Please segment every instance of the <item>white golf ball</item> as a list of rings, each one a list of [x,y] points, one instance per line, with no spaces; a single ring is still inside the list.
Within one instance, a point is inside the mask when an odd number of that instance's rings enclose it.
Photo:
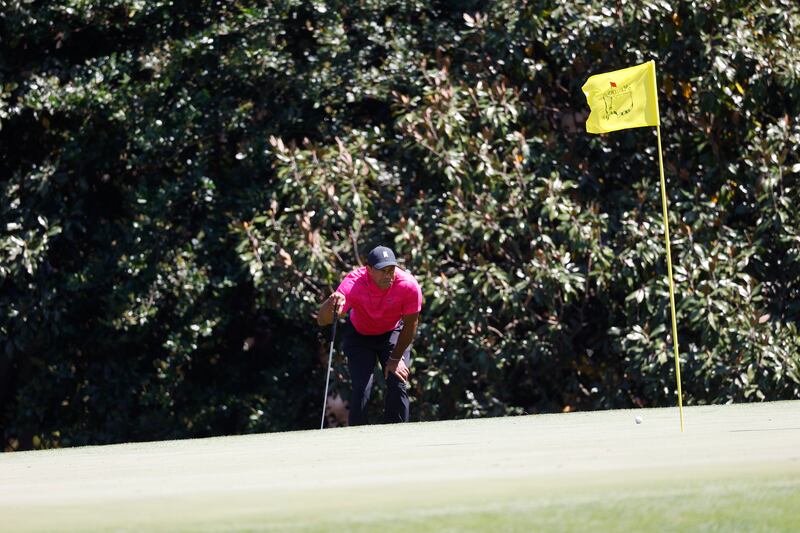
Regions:
[[[635,423],[637,424],[641,424],[642,422],[642,417],[640,416],[636,416],[635,419]]]

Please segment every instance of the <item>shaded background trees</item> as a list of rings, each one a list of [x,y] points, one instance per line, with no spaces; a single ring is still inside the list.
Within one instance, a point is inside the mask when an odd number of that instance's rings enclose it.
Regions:
[[[591,137],[582,130],[587,111],[580,87],[588,75],[656,59],[669,197],[685,402],[690,404],[800,397],[798,176],[800,172],[800,12],[792,2],[617,2],[469,2],[365,0],[360,2],[6,1],[0,14],[0,341],[0,423],[6,450],[308,428],[316,423],[323,384],[326,331],[317,331],[312,316],[318,304],[374,244],[391,244],[421,283],[426,300],[414,358],[413,417],[420,420],[635,406],[675,405],[655,136],[650,127]],[[335,386],[345,392],[346,370],[337,362]]]

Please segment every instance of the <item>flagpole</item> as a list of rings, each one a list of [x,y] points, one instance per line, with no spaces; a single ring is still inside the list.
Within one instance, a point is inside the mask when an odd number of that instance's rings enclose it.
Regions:
[[[660,125],[657,125],[660,179],[661,192],[665,239],[666,243],[666,252],[669,288],[672,330],[678,399],[678,403],[680,415],[680,424],[681,432],[684,432],[684,419],[682,401],[682,393],[677,331],[673,276],[672,271],[668,217],[666,187],[663,166],[662,151],[660,131]]]

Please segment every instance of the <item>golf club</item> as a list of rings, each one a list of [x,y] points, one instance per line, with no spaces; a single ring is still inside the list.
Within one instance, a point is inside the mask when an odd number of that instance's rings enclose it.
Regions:
[[[320,429],[324,429],[325,420],[328,391],[328,387],[330,375],[336,330],[338,319],[338,313],[336,309],[334,309],[334,317],[333,324],[327,369],[327,373],[325,385],[325,392],[323,402],[323,406]]]

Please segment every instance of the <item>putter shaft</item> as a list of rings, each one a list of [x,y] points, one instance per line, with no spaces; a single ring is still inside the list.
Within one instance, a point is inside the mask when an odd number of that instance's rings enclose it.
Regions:
[[[324,428],[326,412],[328,389],[334,346],[338,316],[334,316],[333,326],[330,345],[325,386],[325,392],[323,400],[323,408],[322,412],[320,429]]]

